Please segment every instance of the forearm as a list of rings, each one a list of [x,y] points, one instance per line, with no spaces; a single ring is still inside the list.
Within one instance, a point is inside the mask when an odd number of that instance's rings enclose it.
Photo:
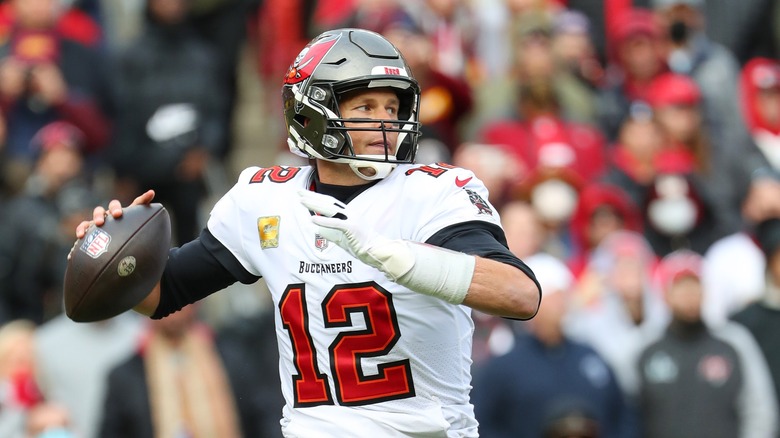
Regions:
[[[528,319],[534,316],[539,307],[540,299],[540,292],[533,280],[521,270],[513,266],[486,258],[476,257],[476,262],[473,277],[463,304],[480,311],[494,315],[519,319]]]
[[[478,310],[494,315],[520,319],[532,318],[537,311],[540,300],[540,292],[536,284],[524,271],[513,265],[494,260],[434,246],[397,240],[384,240],[383,243],[378,243],[368,251],[376,267],[384,272],[394,281],[416,292],[436,297],[453,304],[463,304]]]

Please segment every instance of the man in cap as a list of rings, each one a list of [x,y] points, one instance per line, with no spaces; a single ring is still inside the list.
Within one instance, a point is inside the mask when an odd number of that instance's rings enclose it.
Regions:
[[[667,329],[644,349],[637,364],[640,382],[639,399],[644,435],[650,438],[659,437],[769,437],[777,434],[777,404],[766,362],[753,337],[742,327],[732,323],[710,328],[702,318],[702,300],[705,293],[701,281],[702,258],[698,254],[685,250],[672,253],[662,259],[658,268],[657,277],[671,314],[671,321]]]

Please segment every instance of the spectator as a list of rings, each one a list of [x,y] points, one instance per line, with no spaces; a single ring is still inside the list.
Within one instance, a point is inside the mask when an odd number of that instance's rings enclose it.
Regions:
[[[776,341],[777,330],[780,325],[780,218],[771,218],[760,223],[756,228],[755,235],[766,261],[764,292],[760,299],[733,315],[733,320],[744,325],[755,338],[767,362],[773,380],[776,397],[780,397],[780,350],[780,346]]]
[[[585,269],[578,281],[578,295],[567,321],[566,330],[573,338],[591,345],[612,367],[625,394],[635,395],[637,388],[636,374],[634,365],[644,341],[664,328],[667,321],[667,311],[659,292],[651,285],[652,274],[656,264],[656,257],[648,243],[640,233],[623,230],[610,233],[594,250]]]
[[[642,228],[639,209],[620,187],[599,182],[589,184],[583,187],[579,195],[577,204],[570,223],[572,239],[573,254],[567,261],[576,278],[589,262],[592,251],[596,249],[605,238],[615,231],[625,230],[639,232]]]
[[[105,321],[85,324],[73,322],[62,313],[38,328],[35,335],[37,378],[46,400],[57,404],[67,409],[70,424],[77,431],[80,438],[99,438],[98,431],[109,371],[132,354],[139,341],[143,327],[141,319],[138,315],[127,313]]]
[[[83,133],[73,125],[59,121],[48,124],[37,133],[29,147],[35,158],[35,165],[22,193],[9,202],[0,215],[0,261],[5,267],[0,273],[0,322],[21,318],[28,319],[39,324],[62,312],[62,285],[65,267],[64,260],[73,243],[68,216],[75,213],[76,217],[82,216],[95,202],[85,178],[83,150],[85,142]]]
[[[110,135],[109,121],[107,117],[105,78],[99,53],[71,39],[62,37],[56,28],[59,6],[55,0],[11,0],[15,18],[13,31],[0,47],[0,103],[7,122],[7,157],[21,166],[32,167],[33,151],[29,149],[31,138],[45,125],[56,120],[65,120],[78,127],[85,135],[85,151],[91,153],[101,150],[106,144]]]
[[[657,121],[653,119],[651,110],[647,107],[642,108],[638,107],[625,118],[621,125],[616,143],[612,148],[603,181],[616,186],[625,192],[636,206],[641,209],[646,202],[646,196],[657,174],[657,154],[662,150],[665,140],[663,132]]]
[[[661,35],[652,12],[641,8],[633,8],[620,13],[620,19],[615,22],[613,42],[609,52],[606,77],[598,96],[599,124],[609,142],[619,140],[621,128],[627,118],[636,116],[647,105],[649,86],[653,79],[665,70],[660,46],[661,42]]]
[[[572,341],[563,333],[563,320],[574,282],[573,277],[563,263],[549,255],[540,253],[525,260],[534,269],[543,291],[542,305],[536,317],[527,323],[527,330],[517,330],[515,346],[508,354],[488,360],[475,379],[472,397],[482,436],[491,437],[537,438],[543,436],[547,418],[555,416],[560,404],[572,400],[583,400],[590,409],[589,413],[598,426],[600,437],[634,437],[637,431],[633,416],[609,366],[596,352],[586,345]]]
[[[593,45],[590,22],[586,16],[579,11],[564,10],[559,12],[553,17],[551,47],[557,73],[556,78],[557,86],[560,91],[564,116],[568,120],[582,123],[593,124],[597,122],[597,98],[596,89],[601,86],[604,79],[604,70]]]
[[[657,156],[657,174],[647,194],[646,201],[642,207],[644,226],[644,235],[657,255],[661,257],[680,249],[689,249],[699,253],[705,253],[710,246],[724,235],[722,230],[718,225],[718,218],[713,199],[714,193],[709,193],[702,183],[697,179],[693,169],[693,158],[685,151],[664,151]]]
[[[713,153],[727,159],[737,159],[744,152],[746,143],[750,142],[743,119],[734,115],[739,113],[738,96],[737,90],[740,68],[737,60],[733,53],[707,36],[703,0],[653,0],[654,9],[662,30],[662,47],[663,55],[670,70],[675,73],[689,76],[697,85],[705,103],[702,109],[702,122],[712,138],[720,138],[724,140]]]
[[[201,228],[199,207],[206,194],[203,179],[207,168],[226,148],[228,129],[226,122],[228,92],[221,69],[223,64],[214,48],[194,33],[188,20],[190,2],[183,0],[147,0],[146,28],[142,36],[119,54],[113,78],[116,95],[117,120],[116,133],[111,149],[112,162],[122,182],[132,194],[141,189],[154,188],[159,199],[171,210],[175,242],[185,242],[196,236]]]
[[[677,436],[714,438],[743,436],[768,437],[777,435],[777,404],[767,364],[755,340],[743,326],[734,323],[711,329],[702,319],[701,305],[704,292],[701,282],[701,256],[689,251],[679,251],[664,257],[659,266],[657,277],[671,312],[671,321],[666,330],[643,349],[638,362],[640,385],[640,401],[644,434],[648,438]]]
[[[433,68],[448,76],[471,82],[475,81],[478,76],[479,66],[475,66],[474,47],[475,40],[478,32],[477,25],[470,3],[462,0],[423,0],[421,1],[404,1],[398,2],[403,6],[414,23],[432,43],[432,48],[430,60]],[[419,78],[418,69],[411,65],[412,69]]]
[[[425,150],[427,141],[437,141],[446,147],[447,155],[451,156],[463,139],[461,131],[461,124],[471,112],[473,105],[473,96],[471,86],[461,77],[452,75],[440,70],[434,61],[435,45],[431,36],[411,22],[409,18],[397,19],[386,25],[381,33],[402,52],[421,87],[420,109],[419,118],[423,129],[420,145],[421,150]]]
[[[148,334],[139,351],[115,367],[109,374],[99,437],[204,436],[234,437],[243,436],[264,436],[261,428],[264,415],[258,409],[262,393],[258,393],[256,383],[250,376],[257,375],[257,370],[241,359],[241,353],[232,349],[238,345],[225,338],[216,339],[206,326],[198,321],[197,306],[189,306],[165,318],[151,322]]]
[[[739,210],[754,177],[754,170],[763,166],[765,162],[756,149],[747,144],[737,145],[724,143],[730,140],[716,132],[708,130],[703,118],[706,111],[707,102],[696,82],[684,75],[673,73],[666,73],[655,79],[651,85],[651,96],[650,103],[653,109],[655,118],[663,130],[665,137],[665,149],[676,154],[688,155],[692,169],[691,176],[704,203],[710,207],[716,220],[712,235],[715,239],[739,230],[743,225]],[[742,152],[738,157],[724,150],[728,148],[738,147]],[[714,240],[710,240],[706,245],[695,249],[702,254]],[[662,166],[667,157],[656,158]]]
[[[484,70],[483,84],[488,85],[494,80],[504,78],[512,70],[514,47],[514,33],[517,23],[525,16],[532,14],[539,14],[549,18],[562,10],[562,6],[556,2],[544,0],[539,1],[517,0],[500,0],[480,3],[474,12],[479,30],[475,40],[475,54]]]
[[[754,141],[761,152],[775,171],[780,173],[780,62],[766,58],[755,58],[748,62],[742,70],[740,81],[740,97],[742,113]]]
[[[35,326],[31,321],[19,319],[0,325],[0,436],[11,437],[20,434],[24,429],[25,418],[30,409],[42,400],[35,378],[34,336]]]

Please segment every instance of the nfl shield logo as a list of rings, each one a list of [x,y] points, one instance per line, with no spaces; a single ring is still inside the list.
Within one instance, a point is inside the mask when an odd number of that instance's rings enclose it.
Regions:
[[[328,242],[325,238],[318,234],[315,234],[315,248],[320,251],[324,251],[328,246]]]
[[[101,255],[107,251],[111,238],[111,237],[108,233],[101,229],[96,227],[90,234],[85,237],[84,241],[80,247],[80,249],[94,259],[96,259]]]

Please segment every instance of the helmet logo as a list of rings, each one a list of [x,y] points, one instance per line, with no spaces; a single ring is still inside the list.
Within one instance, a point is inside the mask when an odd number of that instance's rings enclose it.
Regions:
[[[299,54],[288,70],[284,80],[284,84],[296,84],[305,80],[310,77],[314,70],[320,63],[325,56],[338,40],[341,35],[332,35],[323,38],[304,48]]]

